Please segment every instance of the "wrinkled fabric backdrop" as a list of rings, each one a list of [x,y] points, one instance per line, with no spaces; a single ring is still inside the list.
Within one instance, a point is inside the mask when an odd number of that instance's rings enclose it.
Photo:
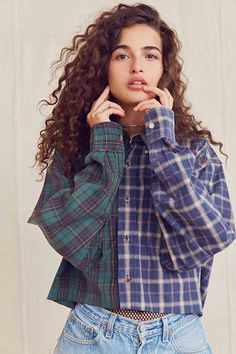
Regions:
[[[55,79],[51,80],[50,67],[51,63],[58,58],[62,47],[69,45],[74,34],[78,31],[84,31],[88,24],[93,22],[98,11],[109,9],[119,2],[100,0],[37,1],[33,0],[1,0],[0,4],[1,88],[1,146],[0,150],[1,160],[1,223],[0,273],[1,297],[0,352],[6,354],[47,354],[52,353],[70,310],[46,299],[48,292],[61,258],[47,242],[39,228],[26,223],[37,200],[43,184],[34,181],[39,177],[36,168],[31,169],[36,151],[36,143],[45,118],[37,109],[37,102],[46,97],[56,86]],[[236,81],[236,0],[161,0],[145,2],[156,7],[169,25],[176,29],[182,44],[181,56],[184,60],[184,72],[188,78],[188,99],[192,104],[192,111],[212,132],[214,139],[224,142],[224,150],[229,156],[228,165],[225,167],[225,157],[219,154],[224,166],[234,212],[236,216],[236,156],[235,152],[236,132],[236,112],[235,103]],[[236,354],[236,275],[236,243],[221,253],[216,255],[212,273],[202,320],[215,354]],[[42,114],[47,115],[50,110],[43,108]]]

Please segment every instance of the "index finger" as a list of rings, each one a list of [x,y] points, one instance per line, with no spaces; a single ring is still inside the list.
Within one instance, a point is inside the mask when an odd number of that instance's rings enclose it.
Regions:
[[[171,97],[172,97],[171,93],[170,92],[166,87],[164,90],[170,98]]]
[[[151,91],[159,96],[161,96],[165,95],[165,92],[159,88],[155,86],[150,86],[146,85],[142,88],[148,91]]]
[[[105,100],[109,96],[109,92],[110,90],[109,86],[106,86],[106,87],[102,93],[97,100],[96,100],[94,105],[92,109],[94,110],[98,108]]]

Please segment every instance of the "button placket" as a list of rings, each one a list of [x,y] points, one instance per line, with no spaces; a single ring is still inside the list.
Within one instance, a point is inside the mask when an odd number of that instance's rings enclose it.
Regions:
[[[124,237],[124,241],[127,242],[129,242],[129,236],[126,234]]]
[[[125,201],[127,204],[130,200],[130,197],[128,196],[125,197]]]
[[[132,280],[131,279],[129,275],[127,274],[125,277],[125,282],[128,283]]]

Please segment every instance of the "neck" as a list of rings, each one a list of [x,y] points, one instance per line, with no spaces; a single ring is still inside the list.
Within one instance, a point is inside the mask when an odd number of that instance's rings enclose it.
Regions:
[[[145,131],[145,126],[141,127],[124,127],[123,129],[130,137],[137,134],[143,134]]]
[[[132,106],[128,105],[120,104],[124,110],[125,112],[125,116],[119,118],[118,122],[129,135],[133,135],[135,134],[142,133],[145,131],[144,112],[137,112],[133,111],[133,107],[137,106],[134,103]]]

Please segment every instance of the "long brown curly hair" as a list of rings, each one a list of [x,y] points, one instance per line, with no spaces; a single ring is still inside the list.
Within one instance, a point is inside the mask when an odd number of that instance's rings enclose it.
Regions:
[[[71,46],[61,49],[59,60],[52,63],[52,68],[56,65],[56,71],[60,68],[65,68],[58,81],[58,86],[49,96],[49,100],[40,100],[46,105],[56,105],[45,121],[45,128],[41,130],[37,146],[39,150],[35,156],[35,164],[38,160],[41,178],[51,159],[56,148],[63,154],[63,169],[66,176],[71,177],[75,171],[75,164],[84,165],[84,158],[89,152],[90,128],[87,122],[87,115],[93,103],[97,99],[108,84],[107,72],[112,51],[118,42],[122,28],[137,24],[146,24],[156,30],[161,37],[163,49],[163,74],[157,86],[162,89],[167,88],[173,97],[174,101],[172,109],[175,113],[175,129],[176,139],[179,144],[185,144],[186,139],[196,140],[203,136],[214,145],[219,145],[221,153],[228,157],[229,156],[221,151],[223,144],[213,140],[211,132],[201,125],[202,121],[197,121],[193,114],[189,114],[191,106],[185,102],[186,84],[182,77],[186,77],[182,72],[183,61],[179,55],[181,44],[175,30],[170,28],[161,18],[156,9],[151,6],[140,3],[129,5],[120,3],[108,11],[101,13],[94,23],[89,25],[84,34],[77,34],[73,37]],[[110,119],[118,118],[111,114]]]

